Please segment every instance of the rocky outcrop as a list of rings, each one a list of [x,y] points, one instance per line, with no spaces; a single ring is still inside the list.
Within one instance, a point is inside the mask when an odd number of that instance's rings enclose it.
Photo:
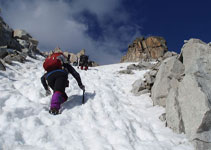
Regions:
[[[136,38],[136,40],[134,40],[132,44],[129,45],[127,54],[124,56],[122,58],[120,62],[135,62],[139,61],[143,59],[146,60],[153,59],[157,59],[163,56],[168,49],[166,44],[166,40],[164,38],[155,36],[151,36],[145,39],[144,37]]]
[[[178,133],[185,133],[188,137],[193,143],[196,150],[211,150],[211,47],[207,44],[197,39],[191,39],[185,43],[178,58],[172,57],[163,61],[158,72],[156,76],[156,80],[153,86],[152,91],[152,97],[154,105],[160,105],[166,107],[166,121],[168,126]]]
[[[144,74],[144,79],[141,79],[143,78],[137,80],[132,84],[132,88],[131,92],[135,95],[138,96],[142,94],[149,93],[150,93],[152,86],[155,80],[155,77],[157,73],[158,69],[160,65],[160,63],[158,62],[147,62],[143,60],[136,65],[137,64],[132,64],[127,67],[127,69],[119,71],[120,74],[134,74],[133,71],[134,70],[149,70],[148,72]]]
[[[18,42],[18,41],[13,38],[13,31],[14,33],[13,29],[10,28],[4,21],[0,16],[0,46],[7,46],[7,48],[16,49],[14,50],[21,51],[21,46]]]
[[[17,40],[20,44],[22,47],[22,52],[25,53],[31,57],[35,58],[36,56],[36,54],[40,54],[40,53],[37,47],[39,42],[36,39],[32,38],[32,36],[24,30],[16,29],[15,31],[14,29],[13,36],[16,40],[17,38]]]
[[[186,40],[180,55],[176,55],[173,53],[167,53],[153,66],[147,65],[142,65],[147,63],[142,61],[136,65],[135,64],[128,66],[127,70],[122,71],[122,73],[130,73],[134,70],[148,69],[149,71],[144,75],[144,79],[139,79],[133,83],[131,92],[135,95],[139,95],[151,91],[151,95],[154,105],[159,105],[165,107],[166,111],[160,118],[166,121],[167,126],[177,133],[185,133],[195,147],[196,150],[211,150],[211,48],[210,44],[207,44],[198,39],[191,39],[187,41]]]
[[[1,70],[6,70],[4,63],[12,64],[12,61],[17,61],[22,62],[22,63],[26,61],[26,57],[29,56],[35,59],[37,54],[42,55],[42,54],[37,47],[38,45],[38,41],[31,36],[30,34],[23,30],[14,30],[9,27],[3,20],[0,16],[0,52],[1,66]]]

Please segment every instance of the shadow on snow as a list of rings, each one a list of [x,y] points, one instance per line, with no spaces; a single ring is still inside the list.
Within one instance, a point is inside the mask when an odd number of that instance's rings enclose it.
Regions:
[[[62,105],[61,113],[64,109],[71,109],[77,106],[83,105],[82,104],[82,96],[84,95],[73,95],[69,97],[68,96],[68,100]],[[87,101],[93,99],[94,99],[95,95],[96,95],[95,90],[93,93],[85,92],[84,99],[85,103],[84,103],[85,105]]]

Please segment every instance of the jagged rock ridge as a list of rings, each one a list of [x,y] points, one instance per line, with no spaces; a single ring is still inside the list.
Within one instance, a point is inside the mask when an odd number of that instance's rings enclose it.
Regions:
[[[151,36],[145,39],[144,37],[136,38],[133,42],[133,43],[128,46],[128,51],[126,55],[122,57],[121,61],[119,62],[136,62],[141,60],[142,59],[146,60],[147,59],[157,59],[163,56],[166,51],[167,53],[168,47],[167,49],[166,41],[164,38],[156,36]]]

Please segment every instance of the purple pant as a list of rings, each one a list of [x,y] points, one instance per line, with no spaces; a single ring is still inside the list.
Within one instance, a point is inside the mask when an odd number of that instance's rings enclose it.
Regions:
[[[68,97],[67,97],[66,93],[58,92],[60,91],[55,91],[53,95],[52,94],[51,105],[51,109],[54,108],[56,108],[58,111],[60,108],[61,104],[65,102],[66,101]]]

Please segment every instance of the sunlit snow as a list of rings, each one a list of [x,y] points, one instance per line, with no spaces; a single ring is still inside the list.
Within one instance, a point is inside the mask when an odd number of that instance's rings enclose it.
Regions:
[[[66,90],[69,97],[67,102],[62,105],[62,113],[56,116],[48,114],[48,109],[51,96],[46,97],[44,88],[41,86],[40,78],[44,72],[42,66],[43,58],[39,57],[39,61],[27,57],[27,62],[23,64],[17,62],[13,62],[13,66],[7,65],[7,72],[0,71],[0,150],[194,150],[191,144],[186,138],[184,134],[177,134],[167,127],[165,127],[165,123],[159,120],[159,116],[165,111],[164,108],[152,105],[152,101],[148,94],[138,96],[134,96],[130,91],[132,87],[132,83],[143,76],[146,71],[135,71],[134,75],[120,74],[117,72],[124,69],[131,63],[124,63],[95,67],[91,68],[87,71],[80,70],[75,68],[79,73],[86,88],[85,99],[86,103],[82,106],[82,91],[78,86],[76,80],[69,74],[70,85]]]

